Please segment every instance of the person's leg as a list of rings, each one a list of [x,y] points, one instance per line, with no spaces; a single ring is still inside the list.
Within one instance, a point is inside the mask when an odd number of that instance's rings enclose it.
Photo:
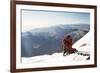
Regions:
[[[64,49],[63,54],[63,56],[69,55],[70,53],[68,49],[66,49],[68,48]]]
[[[63,56],[66,56],[66,51],[64,49],[63,54]]]
[[[68,52],[66,52],[66,55],[70,55],[70,53]]]
[[[74,53],[78,52],[75,48],[71,48],[73,49],[70,49],[70,53]]]
[[[79,51],[77,50],[74,48],[73,47],[74,53],[77,53]]]

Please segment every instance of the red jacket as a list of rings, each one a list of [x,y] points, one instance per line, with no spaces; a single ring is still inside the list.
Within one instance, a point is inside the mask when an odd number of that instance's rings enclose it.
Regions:
[[[68,38],[64,38],[63,43],[64,48],[67,49],[72,49],[72,43],[73,45],[72,38],[70,37]]]

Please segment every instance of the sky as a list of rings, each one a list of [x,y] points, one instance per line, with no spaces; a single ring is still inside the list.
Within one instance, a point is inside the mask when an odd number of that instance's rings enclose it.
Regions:
[[[40,10],[42,11],[36,10],[22,10],[21,13],[22,15],[21,16],[22,20],[21,18],[22,22],[22,32],[27,31],[38,28],[42,28],[47,27],[56,26],[62,24],[62,25],[73,24],[90,24],[90,13],[84,13],[80,12],[82,13],[76,12],[69,12],[61,11],[63,12],[59,11],[46,11]]]

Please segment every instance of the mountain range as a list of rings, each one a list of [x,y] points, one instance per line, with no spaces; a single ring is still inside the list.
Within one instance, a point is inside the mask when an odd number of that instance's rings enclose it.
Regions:
[[[50,55],[54,53],[57,53],[62,52],[62,40],[63,40],[65,36],[70,35],[71,35],[71,36],[73,40],[73,44],[83,37],[89,30],[90,29],[90,25],[88,24],[68,24],[70,25],[66,24],[67,25],[63,24],[60,24],[62,25],[55,26],[44,28],[39,28],[35,29],[25,32],[21,32],[21,57],[29,57],[43,55],[45,54]]]

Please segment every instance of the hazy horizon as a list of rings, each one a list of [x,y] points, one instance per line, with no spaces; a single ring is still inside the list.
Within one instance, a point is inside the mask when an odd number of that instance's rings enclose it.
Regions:
[[[63,12],[59,11],[58,12],[56,11],[57,12],[53,11],[44,11],[40,10],[42,11],[36,10],[23,10],[21,11],[22,15],[22,31],[27,31],[32,29],[41,28],[55,26],[59,25],[63,25],[66,24],[64,25],[71,24],[90,24],[90,13],[84,13],[80,12],[82,13],[76,12],[65,12],[61,11]]]

